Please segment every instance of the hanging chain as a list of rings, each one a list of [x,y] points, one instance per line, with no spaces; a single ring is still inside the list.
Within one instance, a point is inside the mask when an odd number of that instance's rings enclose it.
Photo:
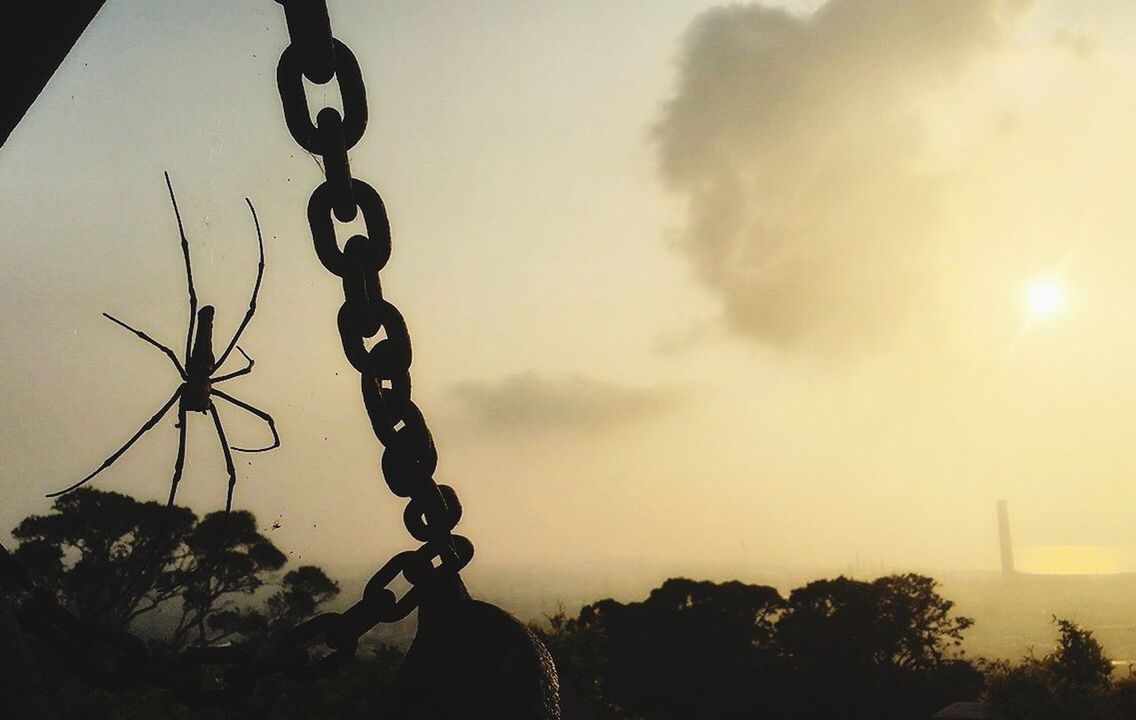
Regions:
[[[396,307],[384,299],[379,274],[391,256],[391,229],[383,202],[374,187],[352,176],[347,153],[363,136],[367,121],[366,95],[358,60],[344,43],[332,36],[325,0],[276,0],[284,7],[291,43],[282,53],[277,70],[277,81],[287,127],[299,146],[322,157],[327,179],[313,191],[306,211],[317,257],[327,270],[342,280],[344,300],[336,319],[345,357],[360,374],[363,400],[374,433],[384,448],[381,467],[388,488],[397,496],[409,499],[403,519],[409,533],[424,544],[416,550],[398,554],[372,577],[360,602],[341,615],[323,615],[296,629],[300,635],[323,635],[328,645],[340,652],[338,645],[351,645],[375,624],[405,617],[417,604],[417,586],[429,581],[431,573],[458,573],[473,557],[472,543],[452,532],[462,513],[455,490],[432,480],[439,457],[423,415],[411,398],[411,344],[406,322]],[[313,125],[303,84],[304,77],[314,83],[338,82],[344,113],[328,106],[317,111]],[[340,249],[332,218],[351,223],[361,211],[366,235],[352,235]],[[401,573],[412,588],[396,602],[388,586]],[[378,339],[369,350],[367,340]]]
[[[474,556],[470,541],[451,532],[461,518],[461,505],[453,488],[433,481],[438,455],[422,413],[411,398],[411,343],[402,313],[383,297],[379,273],[391,256],[391,230],[383,201],[374,187],[352,176],[347,153],[361,139],[367,123],[366,95],[359,64],[350,49],[332,35],[325,0],[276,0],[284,9],[291,42],[279,59],[277,81],[287,127],[299,146],[323,159],[326,180],[313,191],[306,210],[316,255],[327,271],[342,279],[344,299],[336,320],[347,361],[360,373],[363,401],[374,433],[383,446],[382,473],[391,492],[408,500],[403,516],[407,531],[423,545],[395,555],[368,580],[360,600],[344,611],[320,614],[291,628],[267,653],[255,658],[237,645],[194,647],[174,656],[151,653],[143,639],[123,630],[80,619],[61,605],[52,592],[36,584],[28,570],[0,544],[0,586],[26,594],[17,614],[23,630],[40,638],[64,660],[75,675],[97,686],[115,691],[140,686],[166,688],[190,706],[213,707],[235,704],[251,692],[260,678],[279,673],[298,679],[318,678],[348,662],[355,654],[361,636],[378,624],[402,620],[418,607],[420,588],[442,573],[458,573]],[[320,85],[337,80],[345,111],[323,107],[311,121],[303,78]],[[367,235],[354,235],[339,249],[332,217],[350,223],[361,212]],[[401,575],[411,587],[399,598],[390,586]],[[315,657],[307,648],[321,641],[331,652]],[[368,350],[366,341],[378,339]]]

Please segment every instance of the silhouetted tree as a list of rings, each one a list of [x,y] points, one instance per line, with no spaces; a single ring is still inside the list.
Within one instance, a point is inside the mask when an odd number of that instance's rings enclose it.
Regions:
[[[1053,621],[1059,628],[1059,646],[1053,654],[1050,666],[1055,674],[1067,682],[1092,686],[1104,686],[1109,683],[1112,667],[1111,662],[1105,655],[1101,644],[1092,636],[1092,632],[1082,628],[1070,620],[1053,617]]]
[[[56,594],[60,601],[80,617],[124,628],[140,616],[181,600],[169,644],[175,648],[238,638],[264,638],[273,620],[296,621],[309,615],[338,592],[337,586],[316,566],[305,566],[286,574],[278,592],[269,598],[266,610],[237,605],[236,598],[251,596],[272,581],[273,573],[283,567],[287,558],[257,530],[255,517],[247,511],[213,512],[199,520],[189,509],[142,501],[117,493],[83,488],[55,500],[52,514],[25,518],[12,533],[21,543],[14,551]]]
[[[334,598],[339,592],[338,584],[333,581],[317,566],[306,565],[286,573],[281,581],[279,590],[268,598],[263,609],[230,605],[218,608],[208,616],[207,625],[217,639],[226,639],[235,635],[241,637],[247,644],[258,645],[274,636],[278,636],[304,619],[314,615],[320,606]]]
[[[163,570],[159,586],[164,593],[168,587],[181,588],[182,609],[171,642],[176,647],[192,644],[205,644],[219,642],[264,624],[259,620],[238,623],[209,621],[218,612],[234,611],[234,595],[251,595],[264,586],[272,572],[281,569],[287,558],[266,538],[257,531],[255,517],[247,511],[235,511],[228,514],[217,512],[207,515],[187,533],[182,544],[190,562]],[[242,611],[246,619],[258,611],[247,609]]]
[[[339,593],[338,584],[333,581],[317,566],[307,565],[288,572],[284,577],[279,591],[267,600],[270,621],[286,624],[293,624],[314,614],[317,608]]]
[[[843,578],[815,581],[791,593],[784,616],[777,625],[778,644],[800,670],[825,672],[835,667],[891,668],[924,670],[940,665],[950,647],[961,645],[963,631],[974,623],[970,618],[951,615],[954,603],[941,597],[935,590],[936,580],[915,574],[884,576],[871,583]]]
[[[592,720],[625,720],[627,713],[608,697],[604,687],[608,666],[603,631],[596,623],[581,624],[577,618],[571,618],[562,609],[548,618],[548,625],[544,627],[536,624],[530,625],[530,629],[539,636],[549,650],[558,669],[562,710],[563,716]]]
[[[835,713],[885,717],[916,717],[952,700],[975,696],[981,689],[981,673],[961,659],[961,651],[951,652],[961,644],[963,633],[973,622],[970,618],[952,615],[953,602],[938,595],[934,579],[914,574],[884,576],[870,583],[841,577],[815,581],[793,591],[776,626],[776,642],[799,684],[798,695],[814,717]]]
[[[166,515],[164,506],[154,502],[141,502],[122,494],[84,488],[55,499],[52,514],[28,516],[11,533],[21,542],[13,553],[54,590],[62,603],[81,618],[122,626],[178,594],[180,588],[169,582],[167,591],[157,591],[153,577],[147,582],[139,582],[147,563],[162,569],[187,568],[194,562],[181,547],[181,542],[197,524],[197,517],[187,509],[174,506]],[[162,533],[171,538],[170,542],[154,544]]]
[[[764,690],[776,674],[776,653],[771,644],[774,620],[782,605],[782,599],[774,588],[731,582],[719,584],[672,578],[650,593],[646,601],[626,604],[607,599],[582,608],[578,617],[552,629],[553,652],[576,649],[572,678],[584,689],[600,690],[605,697],[632,716],[666,719],[752,717],[765,705]],[[600,658],[581,658],[578,650],[592,650]]]

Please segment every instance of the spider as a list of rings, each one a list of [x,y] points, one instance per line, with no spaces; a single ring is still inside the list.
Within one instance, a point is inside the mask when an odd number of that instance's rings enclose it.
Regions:
[[[246,198],[255,226],[259,250],[259,263],[249,306],[234,335],[219,357],[215,359],[212,343],[214,306],[206,305],[198,309],[191,268],[188,243],[168,173],[165,180],[177,222],[186,272],[189,302],[189,316],[184,365],[173,351],[147,334],[106,313],[105,317],[161,351],[172,361],[182,381],[171,397],[128,441],[106,459],[100,466],[77,483],[46,496],[57,497],[79,488],[115,462],[143,435],[155,426],[177,402],[178,406],[178,449],[167,507],[172,507],[184,466],[188,412],[208,413],[212,418],[224,456],[228,478],[225,512],[230,512],[236,476],[231,450],[250,453],[267,451],[279,446],[280,442],[273,418],[267,413],[218,389],[214,385],[251,373],[254,362],[237,343],[255,313],[257,296],[265,267],[263,242],[259,222],[251,201]],[[266,422],[274,438],[269,446],[258,448],[242,448],[229,445],[213,397],[219,398],[250,413]],[[235,372],[214,376],[235,349],[248,364]]]

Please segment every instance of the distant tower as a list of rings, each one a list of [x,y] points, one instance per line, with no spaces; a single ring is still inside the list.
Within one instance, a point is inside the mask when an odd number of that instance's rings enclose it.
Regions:
[[[997,507],[1001,560],[1001,567],[1004,576],[1010,576],[1015,573],[1013,549],[1010,531],[1007,502],[1006,500],[997,500]]]

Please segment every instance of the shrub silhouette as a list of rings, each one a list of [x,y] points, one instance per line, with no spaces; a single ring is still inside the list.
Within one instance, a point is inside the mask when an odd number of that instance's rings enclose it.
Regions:
[[[988,701],[1008,720],[1123,720],[1136,717],[1136,679],[1131,677],[1116,683],[1111,682],[1111,663],[1093,634],[1069,620],[1053,617],[1059,632],[1058,646],[1053,652],[1039,659],[1030,654],[1016,665],[1003,662],[993,664],[989,673],[986,695]]]

